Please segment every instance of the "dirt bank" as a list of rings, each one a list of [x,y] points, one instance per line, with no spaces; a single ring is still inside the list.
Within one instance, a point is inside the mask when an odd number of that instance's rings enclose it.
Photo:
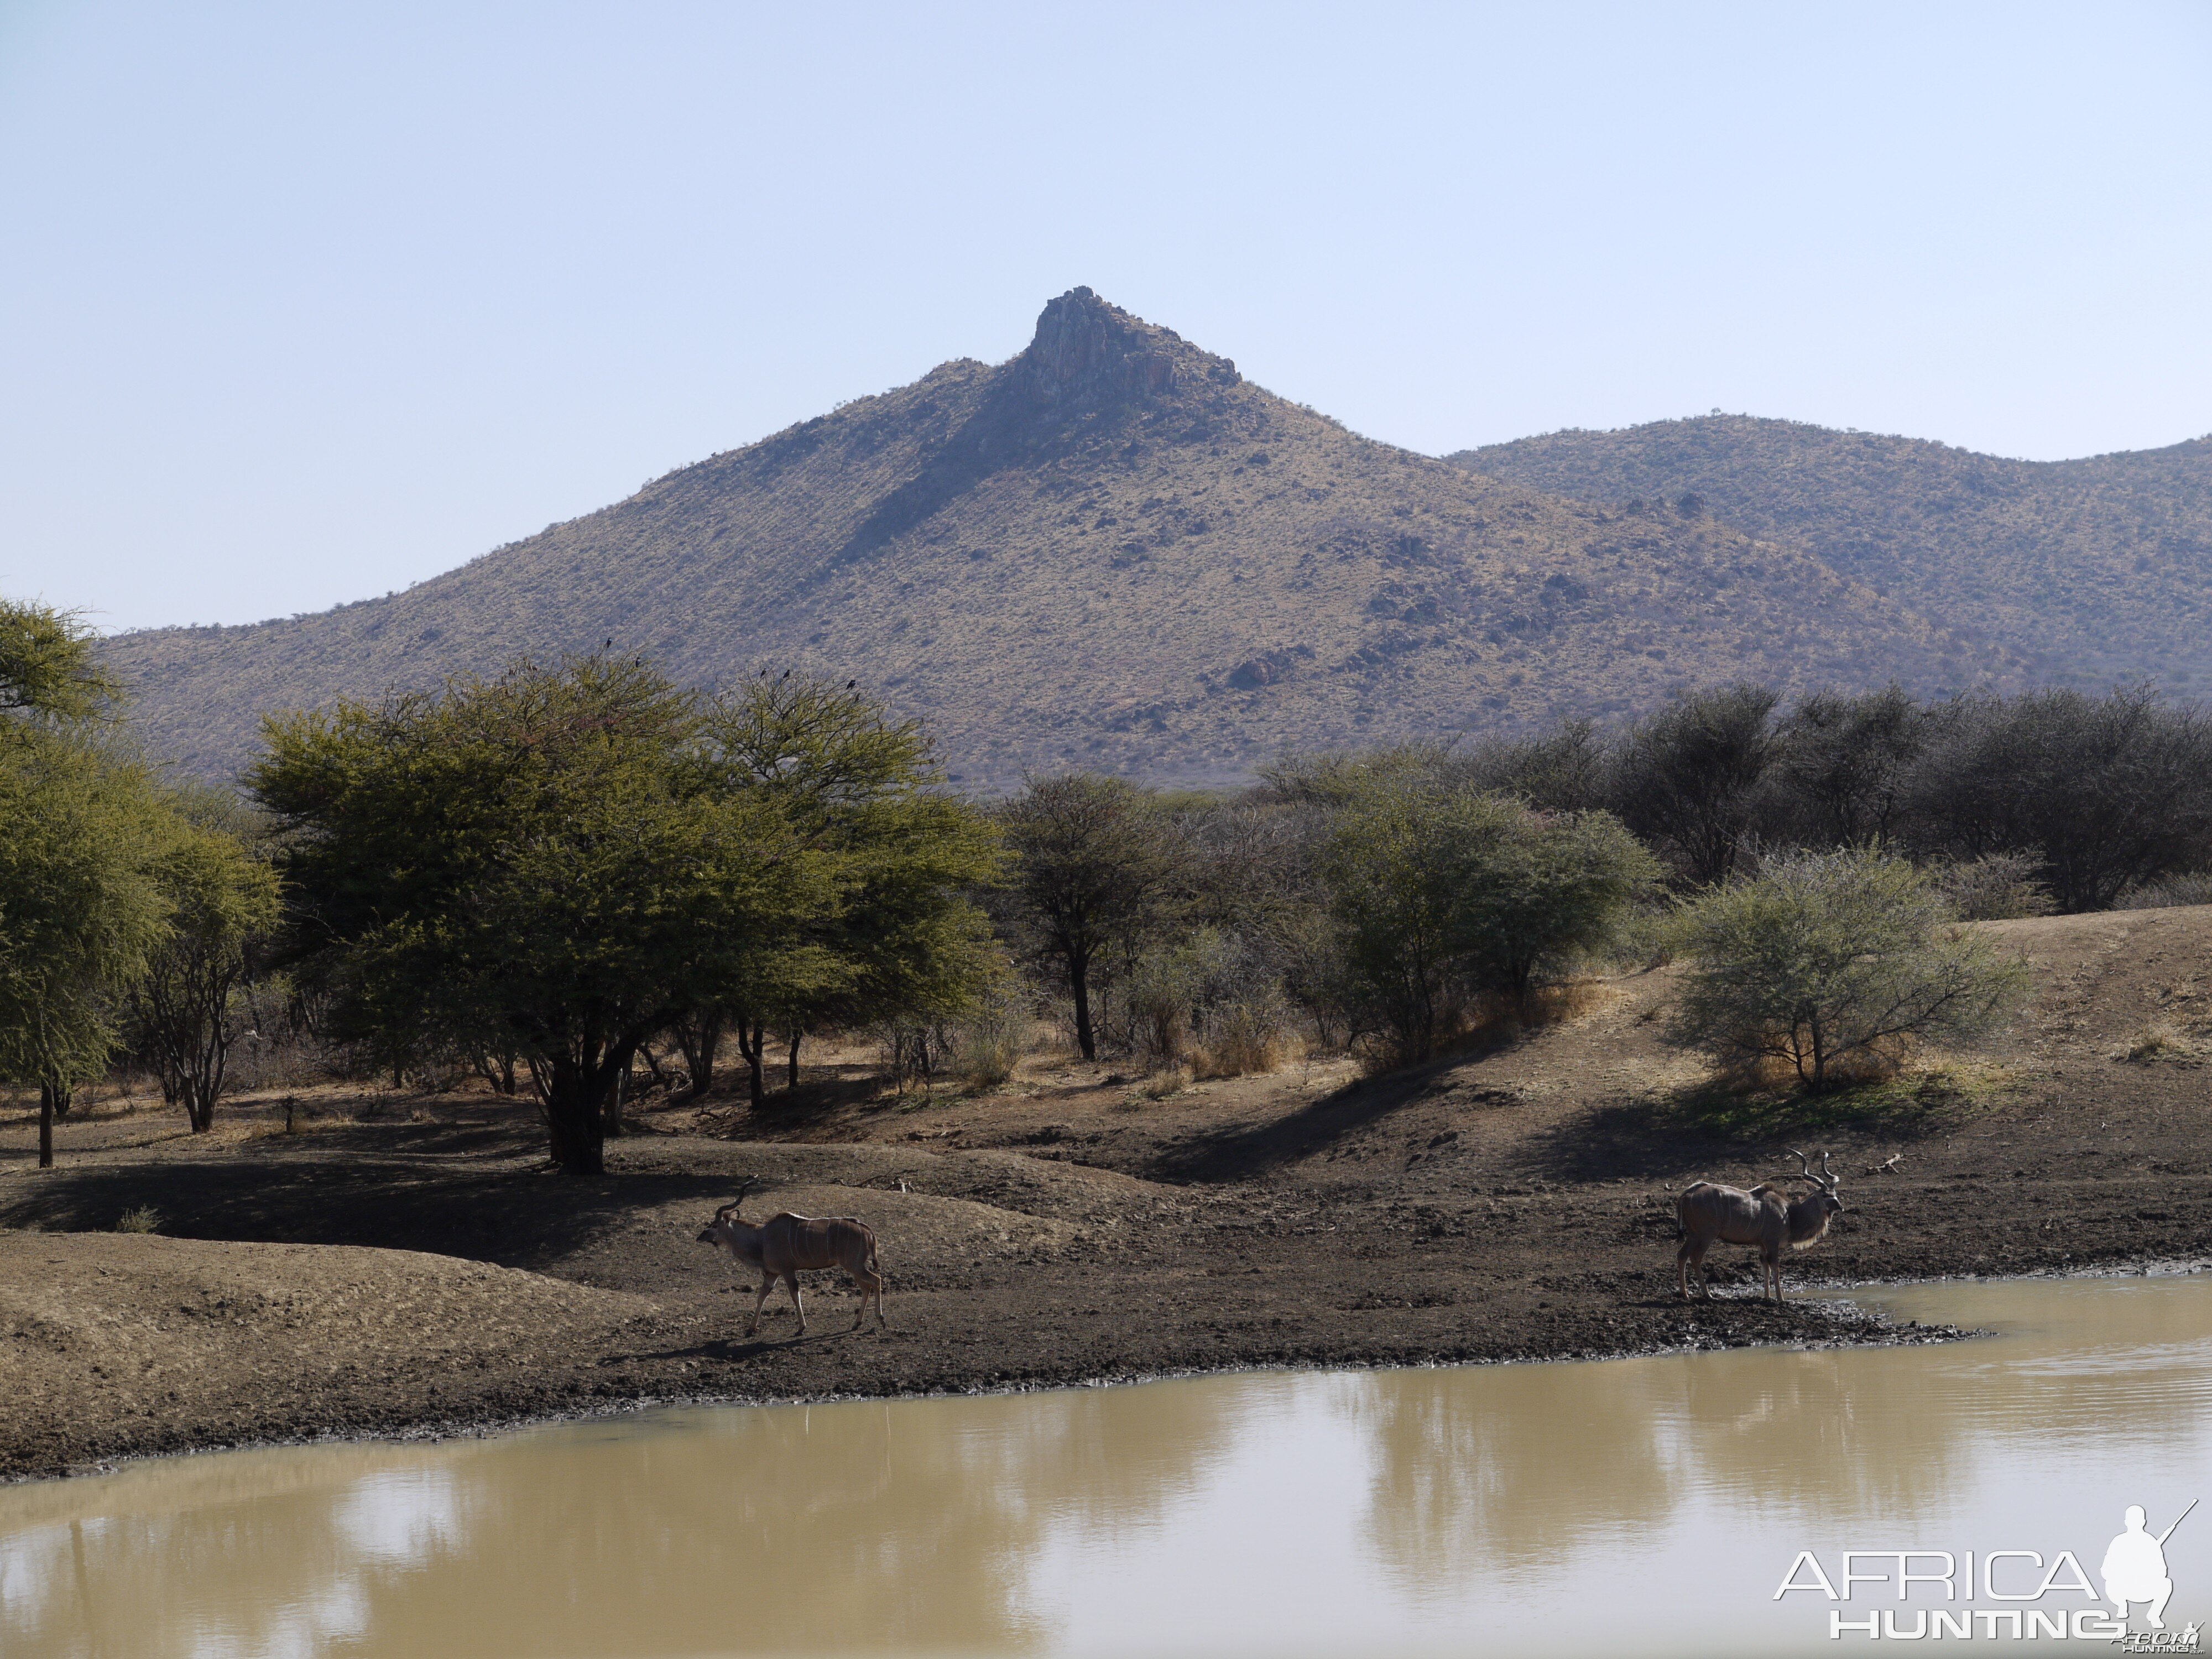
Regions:
[[[0,1473],[55,1473],[108,1457],[264,1437],[501,1420],[647,1396],[781,1397],[1038,1384],[1242,1365],[1546,1358],[1769,1340],[1865,1340],[1866,1330],[1819,1306],[1674,1301],[1669,1189],[1701,1176],[1746,1182],[1783,1173],[1790,1145],[1830,1151],[1850,1208],[1828,1241],[1787,1264],[1793,1281],[2072,1269],[2212,1255],[2212,1142],[2203,1048],[2212,1028],[2212,909],[1998,924],[2038,966],[2036,1005],[1995,1048],[1824,1102],[1718,1092],[1656,1039],[1667,972],[1607,981],[1573,1021],[1490,1053],[1367,1084],[1342,1064],[1212,1084],[1155,1103],[1102,1066],[1045,1065],[981,1098],[890,1099],[834,1065],[757,1114],[729,1102],[646,1111],[596,1182],[547,1174],[532,1109],[476,1095],[312,1094],[290,1135],[273,1099],[240,1103],[215,1135],[193,1138],[156,1112],[106,1103],[63,1127],[58,1170],[36,1171],[27,1120],[1,1127],[0,1372],[21,1408],[0,1430]],[[848,1334],[854,1302],[823,1279],[804,1340],[780,1297],[754,1340],[730,1270],[694,1239],[708,1212],[749,1176],[763,1183],[752,1207],[860,1214],[877,1226],[890,1282],[890,1333]],[[158,1236],[114,1234],[117,1219],[145,1206],[161,1214]],[[1747,1252],[1729,1251],[1723,1277],[1749,1285]]]

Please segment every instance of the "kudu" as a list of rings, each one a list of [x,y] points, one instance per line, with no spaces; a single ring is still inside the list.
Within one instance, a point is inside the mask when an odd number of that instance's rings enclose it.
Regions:
[[[757,1334],[764,1304],[779,1277],[787,1285],[801,1334],[807,1328],[797,1272],[842,1267],[862,1293],[854,1330],[864,1325],[870,1299],[873,1298],[879,1326],[888,1328],[883,1308],[883,1285],[873,1231],[865,1223],[852,1218],[808,1218],[788,1212],[778,1213],[757,1226],[743,1221],[737,1212],[753,1183],[749,1179],[731,1203],[720,1206],[697,1240],[725,1248],[735,1261],[760,1273],[757,1299],[745,1334]]]
[[[1688,1272],[1697,1268],[1701,1291],[1710,1299],[1710,1289],[1701,1263],[1714,1241],[1758,1246],[1763,1267],[1762,1295],[1781,1302],[1780,1259],[1783,1248],[1807,1249],[1824,1237],[1831,1218],[1844,1209],[1837,1193],[1838,1177],[1830,1173],[1828,1155],[1824,1152],[1820,1171],[1814,1170],[1803,1152],[1791,1150],[1813,1191],[1793,1200],[1778,1187],[1765,1183],[1748,1191],[1704,1181],[1691,1183],[1677,1198],[1676,1211],[1683,1237],[1678,1253],[1678,1285],[1684,1300],[1689,1299]]]

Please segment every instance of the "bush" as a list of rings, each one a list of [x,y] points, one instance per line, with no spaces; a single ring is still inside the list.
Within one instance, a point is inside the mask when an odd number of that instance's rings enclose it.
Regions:
[[[997,1087],[1011,1080],[1020,1060],[1035,1041],[1036,1019],[1017,986],[1007,981],[996,985],[980,1001],[975,1010],[956,1027],[951,1037],[952,1070],[962,1085],[972,1091]]]
[[[1221,1078],[1276,1072],[1304,1048],[1290,1028],[1290,1010],[1279,996],[1270,995],[1222,1004],[1208,1011],[1201,1031],[1201,1042],[1194,1051],[1194,1069],[1199,1076]]]
[[[151,1234],[157,1232],[163,1218],[161,1212],[149,1206],[141,1206],[124,1212],[116,1223],[115,1231],[119,1233]]]
[[[1322,861],[1352,1000],[1348,1021],[1357,1030],[1382,1034],[1398,1063],[1420,1062],[1457,1028],[1472,1002],[1487,994],[1525,1005],[1540,981],[1559,975],[1578,956],[1604,945],[1634,899],[1657,878],[1657,866],[1640,846],[1607,814],[1544,814],[1502,795],[1385,782],[1344,815]]]
[[[2142,909],[2212,904],[2212,872],[2201,872],[2172,876],[2148,884],[2132,888],[2120,896],[2113,908],[2123,909]]]
[[[1960,919],[1968,921],[1996,921],[2051,915],[2057,905],[2040,878],[2040,861],[2033,855],[2015,853],[1990,854],[1965,863],[1944,863],[1935,866],[1931,872],[1936,889]]]
[[[1112,1034],[1115,1042],[1150,1071],[1189,1061],[1201,1075],[1226,1076],[1273,1069],[1288,1046],[1290,1014],[1279,979],[1262,951],[1249,940],[1214,928],[1201,927],[1178,942],[1156,946],[1137,957],[1119,983]]]
[[[1739,1065],[1786,1063],[1802,1085],[1816,1092],[1881,1065],[1904,1041],[1967,1036],[2001,1020],[2026,993],[2027,967],[1958,926],[1927,875],[1904,860],[1865,848],[1785,855],[1769,860],[1759,878],[1711,890],[1682,908],[1677,933],[1680,949],[1695,960],[1669,1028],[1670,1041]]]
[[[2110,907],[2124,891],[2203,866],[2212,853],[2212,721],[2199,711],[2168,706],[2150,691],[2135,689],[2094,699],[2067,690],[2006,698],[1962,696],[1932,712],[1929,748],[1912,770],[1908,834],[1922,850],[1961,859],[2015,852],[2034,855],[2057,909],[2070,914]]]
[[[1780,695],[1756,685],[1739,684],[1686,695],[1629,729],[1619,745],[1608,796],[1612,809],[1628,827],[1666,857],[1686,885],[1700,886],[1724,880],[1734,872],[1755,830],[1769,772],[1783,750],[1772,719]]]
[[[1193,1074],[1188,1066],[1179,1064],[1155,1071],[1146,1077],[1140,1086],[1144,1097],[1154,1100],[1167,1098],[1188,1088],[1193,1081]]]
[[[876,1034],[884,1058],[884,1064],[897,1093],[903,1095],[911,1083],[928,1091],[953,1062],[952,1036],[949,1027],[939,1022],[894,1022],[878,1026]]]

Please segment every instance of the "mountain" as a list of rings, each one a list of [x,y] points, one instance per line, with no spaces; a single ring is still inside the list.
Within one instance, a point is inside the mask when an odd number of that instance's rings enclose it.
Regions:
[[[203,776],[229,776],[252,752],[262,711],[324,703],[601,644],[642,651],[685,683],[708,684],[775,664],[857,678],[934,726],[953,773],[976,788],[1072,763],[1189,781],[1234,778],[1276,752],[1647,708],[1674,686],[1741,674],[1793,685],[1904,681],[1927,689],[2017,675],[2012,655],[1940,628],[1793,544],[1754,536],[1696,510],[1590,507],[1376,442],[1245,381],[1233,365],[1078,288],[1046,306],[1029,347],[1000,366],[957,360],[913,383],[667,475],[622,502],[503,547],[404,592],[289,621],[118,635],[105,648],[134,690],[153,750]]]
[[[2176,690],[2212,691],[2212,437],[2150,451],[2050,463],[2003,459],[1931,442],[1744,416],[1711,416],[1605,432],[1566,431],[1449,456],[1472,471],[1590,502],[1698,499],[1706,509],[1754,534],[1797,545],[1834,569],[1900,602],[1959,636],[2016,653],[2036,681],[2094,684],[2151,678]]]

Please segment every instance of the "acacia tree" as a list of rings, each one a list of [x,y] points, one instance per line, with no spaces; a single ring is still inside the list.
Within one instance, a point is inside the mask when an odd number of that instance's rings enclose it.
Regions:
[[[1459,1009],[1475,993],[1495,993],[1527,1008],[1536,984],[1607,937],[1628,904],[1658,878],[1656,861],[1605,812],[1544,814],[1509,796],[1385,778],[1343,811],[1321,859],[1338,942],[1355,998],[1366,1007],[1365,1024],[1387,1030],[1401,1060],[1427,1060]]]
[[[1799,843],[1820,848],[1882,844],[1893,840],[1903,826],[1911,770],[1928,744],[1929,711],[1894,682],[1884,690],[1856,696],[1821,691],[1803,698],[1780,724],[1773,774],[1776,814],[1784,834]]]
[[[830,860],[795,835],[779,803],[758,793],[721,790],[702,741],[699,702],[639,661],[593,653],[547,668],[523,659],[495,680],[455,680],[440,690],[269,720],[266,756],[249,775],[254,794],[289,830],[281,866],[294,890],[294,926],[305,946],[343,953],[366,992],[357,1001],[371,1022],[419,1022],[445,1036],[516,1051],[544,1078],[550,1156],[572,1174],[602,1171],[605,1103],[641,1044],[692,1010],[723,1000],[771,942],[787,938],[835,899]]]
[[[1757,823],[1763,784],[1779,749],[1771,716],[1780,698],[1772,690],[1746,684],[1685,695],[1629,729],[1618,752],[1607,805],[1627,827],[1668,857],[1684,882],[1695,887],[1723,881],[1734,872]]]
[[[155,878],[171,908],[171,927],[128,998],[127,1011],[139,1053],[152,1062],[169,1103],[183,1105],[192,1133],[207,1132],[226,1080],[230,1049],[246,1027],[240,989],[247,970],[249,945],[275,925],[280,908],[275,872],[246,848],[244,812],[232,802],[207,792],[191,792],[177,799],[177,823],[155,866]]]
[[[1971,694],[1938,706],[1930,717],[1931,738],[1910,781],[1911,836],[1925,850],[1966,860],[2014,852],[2033,855],[2059,910],[2069,913],[2107,908],[2128,888],[2212,860],[2212,719],[2201,710],[2168,705],[2149,689],[2134,688],[2094,698],[2065,689],[2005,698]]]
[[[1816,1092],[1832,1085],[1839,1063],[1872,1054],[1896,1038],[1969,1036],[2002,1018],[2026,991],[2027,965],[1970,929],[1956,927],[1927,875],[1905,860],[1865,848],[1770,858],[1758,878],[1709,890],[1685,907],[1677,922],[1680,947],[1693,960],[1668,1030],[1671,1042],[1738,1061],[1772,1057],[1789,1061],[1804,1086]]]
[[[1129,945],[1168,890],[1181,865],[1170,824],[1151,795],[1124,781],[1089,773],[1031,781],[1023,793],[1000,808],[999,820],[1014,859],[1012,898],[1033,953],[1050,962],[1064,975],[1072,995],[1079,1051],[1085,1060],[1096,1060],[1097,1046],[1091,1001],[1094,969],[1106,950]]]
[[[0,600],[0,1076],[40,1089],[40,1167],[52,1167],[53,1115],[76,1082],[104,1066],[114,1041],[112,1010],[166,934],[167,908],[153,869],[167,818],[143,769],[117,751],[104,727],[116,690],[92,659],[89,636],[66,615]]]
[[[1563,972],[1573,960],[1604,943],[1632,902],[1656,886],[1662,872],[1655,858],[1606,811],[1542,813],[1493,795],[1456,804],[1450,820],[1456,843],[1449,863],[1459,887],[1459,927],[1468,971],[1477,984],[1527,1006],[1539,982]]]
[[[1389,1033],[1398,1057],[1411,1063],[1425,1060],[1459,1009],[1462,989],[1456,970],[1462,945],[1457,891],[1447,861],[1438,854],[1437,791],[1387,780],[1344,811],[1322,854],[1320,868],[1328,895],[1335,949],[1344,965],[1352,1036],[1380,1028]]]
[[[804,845],[834,859],[840,902],[810,916],[806,927],[750,957],[748,974],[721,1006],[693,1013],[685,1056],[706,1058],[702,1030],[725,1015],[734,1022],[756,1105],[763,1099],[766,1031],[773,1024],[787,1041],[787,1083],[797,1085],[800,1045],[807,1031],[821,1025],[954,1016],[989,975],[988,922],[965,894],[998,874],[1001,854],[993,827],[967,804],[944,793],[932,743],[919,721],[893,721],[879,701],[854,684],[789,672],[773,679],[764,673],[709,705],[704,724],[708,755],[721,789],[771,799]],[[695,1069],[694,1093],[705,1085]]]

